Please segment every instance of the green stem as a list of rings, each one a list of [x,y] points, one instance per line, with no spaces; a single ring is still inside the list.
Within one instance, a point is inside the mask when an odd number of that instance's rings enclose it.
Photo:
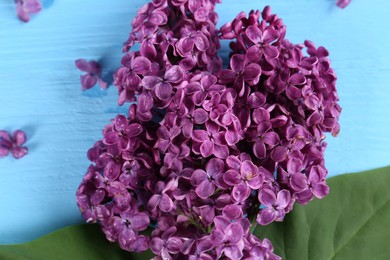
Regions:
[[[256,229],[257,225],[257,224],[256,220],[254,223],[252,221],[251,226],[250,233],[253,234]]]

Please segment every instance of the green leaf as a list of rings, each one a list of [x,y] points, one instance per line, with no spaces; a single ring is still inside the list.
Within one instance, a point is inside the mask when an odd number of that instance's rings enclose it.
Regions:
[[[284,221],[279,223],[274,223],[265,227],[256,227],[255,234],[262,238],[267,238],[271,240],[277,254],[288,260],[303,260],[307,259],[324,260],[332,259],[349,260],[367,260],[390,259],[390,167],[387,167],[360,173],[348,174],[335,177],[327,180],[331,190],[329,195],[321,200],[314,200],[306,206],[296,205],[291,213],[287,215]]]
[[[123,250],[115,243],[110,243],[105,237],[98,225],[93,225],[85,224],[83,225],[73,226],[64,228],[47,235],[28,243],[16,245],[0,245],[0,259],[9,260],[70,260],[143,260],[152,258],[153,254],[150,252],[140,254],[136,253],[130,253]]]

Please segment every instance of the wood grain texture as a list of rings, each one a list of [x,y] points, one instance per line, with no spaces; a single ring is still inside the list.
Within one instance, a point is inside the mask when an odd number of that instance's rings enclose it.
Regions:
[[[16,243],[30,240],[61,227],[81,221],[75,201],[75,192],[88,165],[85,153],[101,135],[101,129],[118,113],[125,113],[126,107],[117,107],[117,90],[111,86],[106,92],[97,88],[81,93],[78,73],[74,66],[74,59],[81,58],[101,60],[107,77],[120,63],[122,43],[129,35],[131,19],[146,0],[117,0],[113,1],[93,0],[44,1],[44,10],[27,24],[23,24],[16,19],[13,1],[0,1],[0,129],[13,130],[20,128],[27,132],[30,154],[21,160],[6,158],[0,160],[0,243]],[[241,10],[261,9],[269,3],[288,26],[288,37],[294,42],[302,42],[307,38],[329,49],[334,67],[339,77],[338,87],[343,109],[341,120],[342,130],[339,138],[329,138],[326,159],[330,176],[389,165],[390,151],[390,96],[388,88],[390,80],[390,51],[389,17],[390,2],[378,0],[369,1],[355,0],[344,10],[337,9],[333,0],[295,0],[291,1],[275,0],[271,1],[225,0],[218,8],[220,16],[220,25],[232,19]],[[227,56],[228,51],[227,42],[223,42],[221,54]]]

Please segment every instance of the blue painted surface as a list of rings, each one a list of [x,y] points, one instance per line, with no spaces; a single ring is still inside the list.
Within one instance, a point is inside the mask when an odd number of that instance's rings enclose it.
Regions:
[[[107,75],[118,66],[121,55],[121,44],[127,37],[130,30],[130,21],[137,9],[147,1],[135,0],[97,1],[93,0],[43,1],[45,9],[27,24],[23,24],[16,19],[13,1],[0,1],[0,129],[13,130],[20,128],[27,132],[30,154],[21,160],[10,158],[0,159],[0,243],[17,243],[30,240],[64,226],[81,222],[74,194],[89,163],[85,155],[88,148],[101,137],[101,129],[117,113],[127,111],[116,106],[117,92],[113,86],[104,92],[98,88],[82,93],[79,84],[79,73],[73,65],[74,59],[81,58],[101,60]],[[226,0],[218,8],[221,24],[231,20],[239,10],[262,9],[264,5],[270,4],[288,26],[288,37],[294,42],[302,42],[307,38],[329,49],[333,63],[339,77],[338,86],[343,112],[341,118],[342,131],[338,138],[328,138],[329,143],[326,156],[330,176],[389,165],[390,151],[390,96],[389,92],[390,72],[390,36],[388,28],[390,21],[390,1],[378,0],[369,1],[355,0],[344,10],[337,9],[333,0],[253,1]],[[225,42],[221,55],[226,55],[228,50]]]

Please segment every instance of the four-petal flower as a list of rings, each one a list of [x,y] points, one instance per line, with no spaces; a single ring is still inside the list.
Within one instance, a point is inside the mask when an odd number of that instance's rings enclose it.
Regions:
[[[23,146],[26,141],[26,133],[21,130],[17,130],[13,132],[12,136],[7,132],[3,130],[0,130],[0,158],[6,156],[10,153],[12,154],[14,158],[19,159],[26,155],[28,152],[28,148],[25,146]]]
[[[80,81],[82,86],[82,90],[86,90],[92,88],[96,83],[100,83],[99,84],[102,89],[106,89],[107,87],[107,83],[102,80],[101,75],[101,67],[99,63],[95,61],[91,61],[87,62],[87,61],[83,59],[79,59],[75,61],[75,63],[76,67],[80,70],[87,73],[84,75],[80,76]]]

